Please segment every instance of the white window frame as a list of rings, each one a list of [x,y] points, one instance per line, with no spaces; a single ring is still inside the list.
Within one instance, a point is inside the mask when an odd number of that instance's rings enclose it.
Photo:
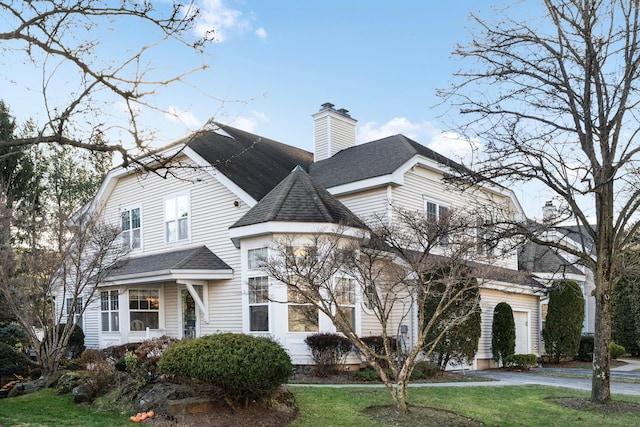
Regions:
[[[451,208],[446,205],[427,198],[424,201],[424,213],[427,218],[434,221],[440,221],[443,215],[447,214]],[[438,243],[439,245],[444,246],[448,246],[450,242],[449,235],[442,237]],[[435,209],[430,211],[430,205]]]
[[[163,201],[163,229],[165,244],[170,245],[189,243],[191,240],[191,219],[192,213],[190,192],[187,191],[173,194],[164,198]],[[183,197],[186,197],[186,218],[184,215],[180,216],[178,200]],[[186,232],[187,236],[179,239],[180,221],[184,220],[186,224]],[[175,238],[169,239],[169,223],[175,223],[174,234]],[[167,206],[172,200],[174,205],[173,207]]]
[[[270,332],[270,302],[269,297],[270,289],[268,276],[257,276],[248,278],[248,287],[249,327],[249,332]],[[262,310],[266,309],[266,329],[252,329],[253,323],[252,321],[253,317],[252,308],[258,308]]]
[[[287,286],[287,329],[289,333],[315,333],[319,332],[319,311],[317,307],[307,301],[303,294],[295,287]],[[292,311],[305,310],[315,310],[316,316],[315,329],[313,324],[309,323],[304,325],[306,329],[302,330],[291,330]],[[307,329],[308,326],[312,326],[311,327]]]
[[[119,299],[119,290],[106,290],[100,292],[100,300],[101,316],[100,323],[102,332],[119,332],[120,328]],[[108,327],[105,330],[105,315],[106,317],[106,322]]]
[[[72,307],[74,299],[73,297],[66,298],[66,305],[67,324],[71,320],[73,324],[77,325],[82,328],[83,325],[82,322],[83,319],[81,314],[83,306],[83,298],[79,296],[75,298],[75,311],[73,314],[73,319],[68,319],[71,315]]]
[[[120,221],[122,245],[123,249],[134,251],[138,251],[142,250],[142,234],[143,230],[142,225],[142,209],[141,205],[136,205],[120,209]],[[138,227],[133,227],[133,211],[138,210],[139,219],[139,223]],[[129,228],[125,229],[123,220],[123,216],[128,212],[129,213],[128,226]],[[138,242],[138,246],[134,246],[135,241],[134,236],[136,229],[139,233]]]
[[[269,248],[265,247],[250,249],[247,251],[248,269],[251,270],[260,270],[265,263],[268,255],[268,249]]]
[[[160,315],[161,293],[159,288],[135,288],[133,289],[129,289],[128,294],[129,329],[132,332],[138,332],[146,330],[147,327],[152,330],[160,329]],[[134,321],[141,319],[134,319],[133,313],[141,313],[145,314],[150,313],[155,313],[157,316],[157,320],[155,325],[145,325],[141,328],[134,328]],[[140,303],[145,301],[140,296],[141,294],[144,298],[144,294],[148,295],[146,299],[147,305],[147,309]],[[139,302],[137,307],[132,308],[132,303],[135,301]],[[134,294],[136,295],[136,299],[131,299]]]
[[[355,331],[357,326],[356,315],[356,288],[357,288],[355,279],[347,277],[334,277],[334,296],[336,304],[336,311],[340,306],[351,310],[350,322],[353,329]]]

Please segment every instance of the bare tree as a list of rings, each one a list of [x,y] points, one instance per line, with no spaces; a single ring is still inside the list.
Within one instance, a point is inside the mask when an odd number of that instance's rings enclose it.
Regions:
[[[299,303],[307,320],[317,322],[319,310],[355,345],[362,356],[378,374],[390,393],[399,411],[406,414],[408,407],[408,384],[416,362],[430,357],[440,339],[452,328],[461,323],[472,313],[479,310],[478,300],[470,304],[464,312],[449,309],[479,285],[476,280],[466,280],[470,270],[465,264],[473,247],[467,238],[468,218],[452,211],[437,220],[418,213],[396,209],[396,220],[392,226],[386,221],[378,221],[367,236],[355,237],[340,232],[331,234],[321,232],[310,237],[295,236],[275,242],[263,267],[267,274],[287,287],[287,301],[276,301],[282,303]],[[354,318],[355,302],[352,298],[359,293],[380,326],[384,350],[377,353],[358,333]],[[401,327],[403,325],[416,325],[413,346],[394,345],[394,338],[402,334]],[[446,312],[449,321],[444,325],[438,320]],[[425,301],[433,298],[437,299],[427,311]],[[438,325],[438,333],[426,338]],[[435,270],[441,274],[428,274]]]
[[[17,62],[23,60],[42,70],[42,109],[46,110],[48,117],[35,137],[0,140],[0,147],[32,145],[39,143],[63,144],[101,152],[120,153],[123,167],[131,164],[145,168],[161,168],[171,161],[154,154],[150,147],[152,132],[141,123],[140,117],[145,112],[169,113],[151,101],[162,88],[182,82],[190,73],[207,68],[206,64],[192,68],[178,69],[176,62],[172,63],[173,74],[167,74],[169,67],[158,68],[150,57],[165,45],[181,47],[193,55],[200,55],[204,44],[213,39],[213,29],[202,38],[195,37],[192,32],[194,21],[200,12],[193,2],[156,2],[149,0],[126,0],[115,2],[100,0],[67,1],[63,2],[53,0],[33,1],[12,0],[0,3],[0,15],[3,25],[0,35],[0,44],[5,54],[11,53]],[[127,40],[126,49],[119,48],[117,55],[110,54],[109,47],[104,47],[115,34],[107,31],[115,24],[137,28],[138,40]],[[105,143],[111,132],[128,134],[128,141]],[[105,106],[122,105],[122,116],[109,115]],[[60,86],[68,89],[64,96],[59,95]],[[140,157],[144,155],[153,157],[142,163]]]
[[[621,273],[621,260],[638,228],[636,212],[640,206],[640,190],[638,168],[640,146],[638,139],[640,128],[636,111],[639,99],[640,65],[640,5],[638,1],[614,0],[544,0],[544,11],[539,19],[532,19],[530,9],[526,19],[509,19],[509,10],[499,14],[501,21],[492,23],[473,15],[478,30],[471,44],[457,48],[455,54],[469,64],[456,74],[458,83],[444,93],[445,98],[470,117],[466,131],[486,141],[486,161],[476,167],[477,179],[504,180],[508,183],[535,181],[553,191],[562,202],[561,208],[544,223],[533,227],[514,224],[513,232],[524,234],[536,243],[552,247],[574,256],[595,273],[595,342],[591,402],[604,404],[610,402],[610,374],[611,292]],[[578,246],[569,245],[564,237],[578,230]],[[570,219],[574,228],[561,227]],[[596,215],[595,225],[588,215]]]
[[[36,352],[37,360],[45,375],[55,372],[63,357],[77,320],[83,316],[87,308],[100,296],[99,287],[112,267],[127,253],[120,241],[120,230],[116,227],[100,222],[95,216],[87,215],[75,219],[76,230],[73,238],[62,253],[48,248],[30,248],[16,255],[17,271],[13,274],[5,274],[4,267],[11,266],[11,261],[5,257],[1,260],[0,288],[9,309],[27,333],[30,343]]]

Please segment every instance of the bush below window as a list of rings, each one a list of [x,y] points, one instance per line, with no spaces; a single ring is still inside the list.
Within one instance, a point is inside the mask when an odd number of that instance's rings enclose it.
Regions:
[[[333,333],[321,333],[308,336],[304,341],[310,349],[315,363],[314,370],[314,375],[322,377],[334,374],[339,372],[352,348],[352,343],[345,337],[341,335]]]

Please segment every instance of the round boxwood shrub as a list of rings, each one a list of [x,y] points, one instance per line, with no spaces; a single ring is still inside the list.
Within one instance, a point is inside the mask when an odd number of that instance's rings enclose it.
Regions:
[[[515,323],[511,306],[505,302],[501,302],[496,305],[493,313],[492,336],[492,352],[494,360],[500,363],[500,360],[504,364],[507,357],[515,353]]]
[[[288,380],[292,372],[292,364],[289,356],[283,348],[271,339],[243,334],[222,333],[189,340],[184,340],[169,347],[164,353],[158,364],[162,373],[188,379],[195,379],[213,384],[223,393],[227,401],[237,402],[246,399],[258,399],[269,395]]]

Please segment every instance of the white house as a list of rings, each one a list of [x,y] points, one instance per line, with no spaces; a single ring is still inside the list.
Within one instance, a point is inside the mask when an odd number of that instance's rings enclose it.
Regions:
[[[256,261],[268,251],[269,243],[279,236],[291,234],[301,236],[340,225],[356,233],[374,214],[394,221],[392,205],[436,215],[448,209],[462,207],[472,202],[465,194],[449,188],[441,179],[458,164],[403,135],[397,135],[358,145],[355,141],[356,121],[344,110],[336,110],[332,104],[325,104],[314,116],[315,140],[313,153],[227,126],[215,131],[202,131],[167,148],[179,152],[178,162],[194,167],[173,170],[175,176],[164,179],[154,174],[120,168],[110,171],[91,206],[107,221],[121,225],[123,242],[131,248],[127,261],[111,273],[81,320],[87,347],[99,348],[158,336],[195,337],[222,331],[266,334],[274,337],[287,348],[295,364],[312,363],[303,338],[316,331],[336,331],[332,324],[320,316],[313,326],[304,324],[297,316],[296,300],[278,304],[267,297],[273,290],[268,278],[260,270]],[[516,352],[540,354],[541,302],[547,287],[518,270],[518,254],[515,249],[499,261],[499,268],[481,284],[482,335],[473,368],[480,369],[491,366],[491,329],[493,309],[501,300],[510,304],[514,312],[517,338]],[[496,185],[480,188],[473,197],[473,204],[484,198],[500,205],[515,219],[525,219],[519,203],[511,190]],[[380,329],[357,292],[349,297],[358,331],[364,335],[375,335]],[[414,324],[406,324],[407,340],[411,343]],[[487,257],[480,253],[475,261],[482,263]]]

